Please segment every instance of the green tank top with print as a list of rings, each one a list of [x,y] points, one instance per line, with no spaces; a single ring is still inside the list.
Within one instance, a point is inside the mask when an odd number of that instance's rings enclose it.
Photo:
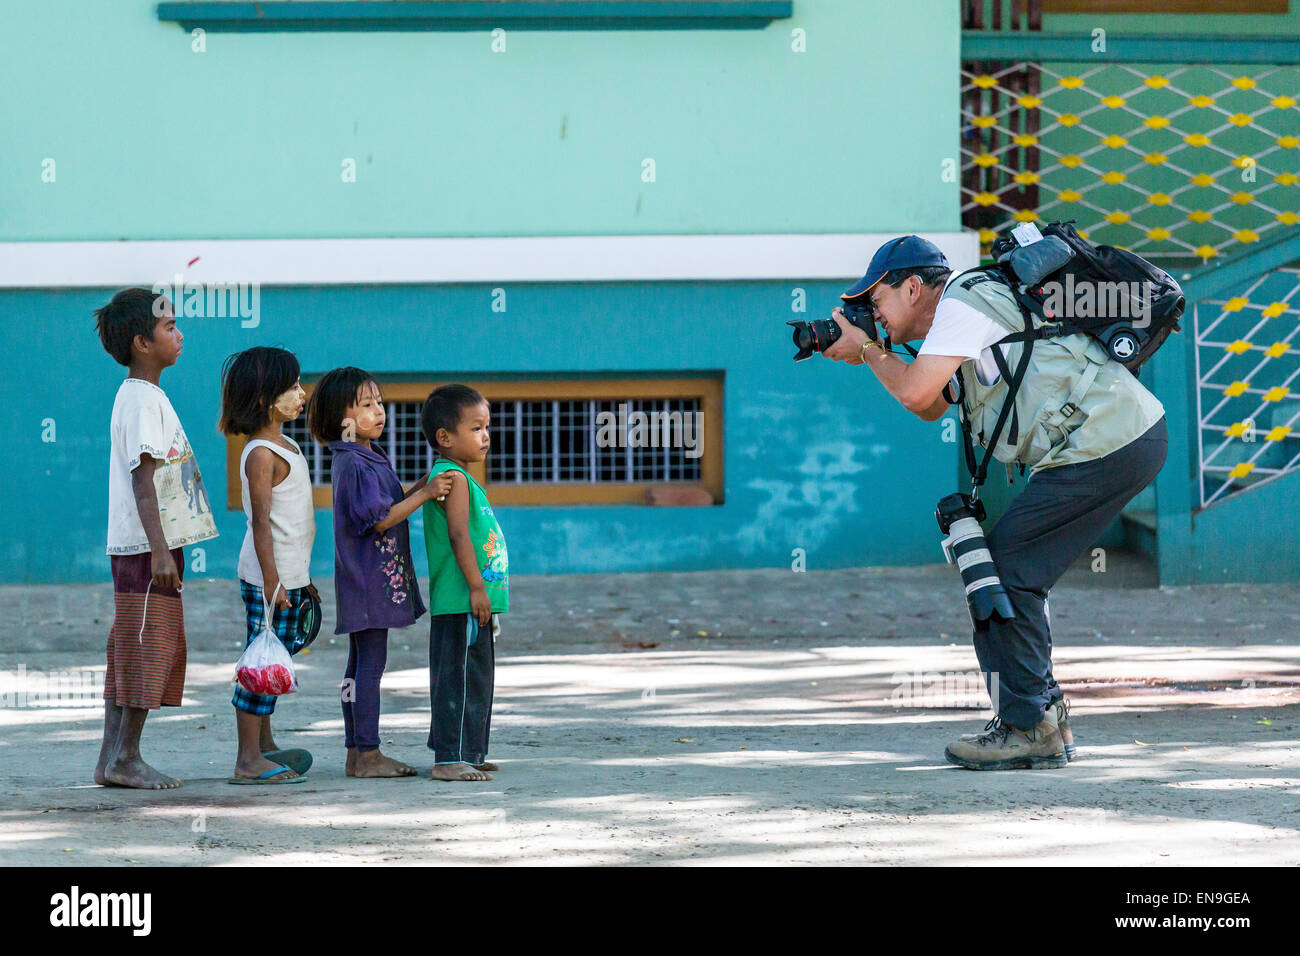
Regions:
[[[451,460],[439,459],[431,469],[430,480],[443,472],[455,470],[465,476],[469,492],[468,529],[476,560],[493,612],[506,612],[508,608],[508,558],[505,540],[484,490],[471,475]],[[434,499],[422,505],[425,542],[430,578],[428,607],[431,615],[471,612],[469,587],[452,550],[443,503]]]

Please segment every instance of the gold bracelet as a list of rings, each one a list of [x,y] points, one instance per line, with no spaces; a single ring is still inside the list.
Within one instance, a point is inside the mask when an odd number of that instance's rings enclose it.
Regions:
[[[868,339],[863,345],[860,350],[860,362],[865,365],[867,361],[866,354],[868,350],[873,347],[879,348],[883,351],[883,345],[874,339]]]

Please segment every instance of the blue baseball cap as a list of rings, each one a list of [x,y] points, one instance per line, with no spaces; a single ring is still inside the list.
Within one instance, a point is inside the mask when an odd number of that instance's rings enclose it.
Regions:
[[[936,245],[916,235],[908,235],[889,240],[876,251],[863,278],[841,296],[842,300],[850,300],[866,294],[889,272],[894,270],[930,266],[939,266],[950,268],[947,258]]]

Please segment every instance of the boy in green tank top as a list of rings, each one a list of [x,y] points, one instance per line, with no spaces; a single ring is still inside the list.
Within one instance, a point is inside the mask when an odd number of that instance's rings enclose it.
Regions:
[[[489,447],[489,405],[480,393],[465,385],[440,386],[424,402],[422,431],[437,456],[429,480],[444,472],[453,475],[452,489],[444,499],[430,500],[423,507],[424,534],[429,567],[431,729],[427,746],[435,753],[434,779],[449,781],[484,781],[499,767],[487,761],[494,682],[494,642],[500,614],[508,610],[508,557],[504,537],[483,489],[468,471],[471,463],[484,461]]]

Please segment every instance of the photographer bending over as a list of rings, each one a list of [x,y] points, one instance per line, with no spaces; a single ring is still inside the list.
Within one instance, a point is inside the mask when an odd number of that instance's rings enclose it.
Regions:
[[[987,535],[987,548],[1015,615],[1009,619],[997,614],[975,624],[974,648],[997,713],[984,732],[955,740],[945,749],[948,761],[971,769],[990,770],[1065,766],[1074,751],[1066,700],[1052,673],[1048,593],[1063,573],[1163,466],[1168,448],[1163,405],[1092,337],[1079,333],[1035,341],[1009,416],[1001,414],[1024,343],[994,344],[1024,329],[1025,319],[1009,285],[980,270],[963,274],[946,287],[952,272],[940,249],[917,235],[892,239],[876,252],[864,277],[842,296],[847,306],[865,306],[870,332],[846,321],[840,307],[832,312],[842,334],[823,354],[836,361],[868,366],[898,403],[928,422],[941,418],[952,404],[959,404],[977,443],[986,445],[1000,416],[1009,420],[992,450],[996,459],[1031,469],[1027,485]],[[914,362],[907,363],[889,351],[889,342],[904,343],[923,338]],[[878,321],[889,338],[882,343],[874,331]]]

